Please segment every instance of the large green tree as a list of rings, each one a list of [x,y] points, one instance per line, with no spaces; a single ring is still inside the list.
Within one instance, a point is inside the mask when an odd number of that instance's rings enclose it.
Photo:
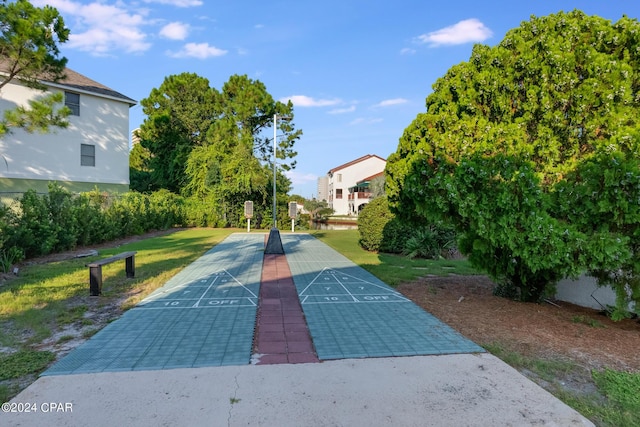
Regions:
[[[310,200],[305,200],[303,204],[304,208],[310,215],[311,219],[317,221],[326,220],[327,218],[335,213],[334,209],[330,208],[327,202],[323,200],[312,199]]]
[[[293,128],[293,105],[274,101],[261,81],[254,81],[245,76],[234,75],[224,84],[218,100],[217,114],[207,133],[206,143],[194,151],[188,160],[187,173],[189,182],[186,188],[188,192],[199,194],[213,190],[236,194],[248,194],[256,190],[265,190],[270,184],[270,175],[264,165],[273,163],[273,133],[266,130],[273,129],[274,114],[281,118],[277,122],[278,129],[277,146],[278,165],[283,169],[287,170],[295,166],[295,162],[286,163],[286,159],[292,159],[297,153],[292,149],[302,132]]]
[[[153,180],[149,166],[151,155],[149,150],[143,147],[140,143],[136,143],[132,148],[129,155],[129,164],[130,186],[130,190],[146,193],[150,192],[154,190]]]
[[[187,183],[185,169],[188,157],[193,149],[204,145],[206,133],[216,117],[219,93],[209,86],[208,80],[193,73],[183,73],[166,77],[160,87],[153,89],[148,97],[140,101],[146,117],[138,132],[142,147],[147,149],[151,153],[148,163],[154,187],[167,189],[178,194]]]
[[[389,157],[386,170],[389,198],[394,211],[408,221],[445,220],[455,224],[461,237],[459,247],[476,266],[486,269],[507,290],[524,300],[537,300],[558,280],[588,270],[598,277],[602,284],[612,284],[618,293],[618,316],[626,309],[628,301],[640,301],[638,250],[640,246],[640,115],[640,23],[625,16],[615,23],[577,11],[530,19],[508,33],[497,46],[474,45],[470,60],[453,67],[433,85],[433,93],[427,97],[427,111],[418,115],[400,139],[397,151]]]
[[[44,91],[48,88],[41,81],[56,82],[63,78],[67,59],[60,56],[59,45],[67,41],[69,36],[69,31],[65,26],[63,18],[54,7],[48,6],[37,8],[26,0],[9,1],[3,0],[0,5],[0,90],[15,78],[25,86]],[[70,111],[65,107],[59,108],[63,98],[62,92],[45,94],[37,99],[30,101],[28,106],[19,106],[5,111],[0,123],[0,136],[4,135],[12,128],[21,128],[31,132],[36,131],[47,132],[51,126],[64,127],[68,125],[65,119]]]
[[[277,154],[279,167],[277,189],[281,195],[290,189],[290,181],[280,172],[295,166],[293,146],[303,133],[293,125],[293,105],[275,101],[262,82],[233,74],[219,91],[209,86],[208,80],[194,74],[184,74],[167,77],[162,85],[141,102],[147,117],[139,132],[143,146],[151,152],[148,164],[155,186],[206,200],[216,200],[216,208],[223,219],[239,218],[238,213],[245,200],[254,200],[257,210],[269,204],[272,196],[273,134],[274,115],[278,116]]]

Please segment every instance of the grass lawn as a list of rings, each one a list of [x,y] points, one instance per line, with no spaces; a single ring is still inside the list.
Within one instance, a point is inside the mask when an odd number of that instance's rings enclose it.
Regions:
[[[318,230],[310,233],[380,279],[391,286],[395,286],[403,282],[408,282],[427,275],[436,275],[459,274],[464,275],[481,274],[465,260],[444,260],[412,259],[399,255],[367,252],[358,245],[359,235],[358,230]]]

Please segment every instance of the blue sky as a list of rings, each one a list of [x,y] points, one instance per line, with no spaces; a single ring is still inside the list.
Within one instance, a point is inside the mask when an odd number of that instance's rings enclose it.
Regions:
[[[293,182],[293,193],[309,198],[315,195],[317,178],[332,168],[367,154],[375,154],[385,158],[396,150],[398,139],[417,114],[425,110],[425,98],[431,91],[432,84],[452,66],[468,59],[474,43],[496,45],[508,31],[534,15],[538,16],[577,9],[615,21],[624,15],[640,18],[640,2],[616,0],[464,1],[437,2],[402,0],[390,1],[366,0],[279,1],[127,0],[31,0],[37,6],[50,5],[58,9],[71,31],[71,39],[60,47],[69,67],[138,101],[144,98],[169,75],[191,72],[207,78],[211,86],[220,89],[231,75],[238,74],[262,81],[275,99],[294,101],[295,126],[304,133],[297,145],[297,168],[289,175]],[[145,118],[138,104],[130,110],[130,129],[138,128]]]

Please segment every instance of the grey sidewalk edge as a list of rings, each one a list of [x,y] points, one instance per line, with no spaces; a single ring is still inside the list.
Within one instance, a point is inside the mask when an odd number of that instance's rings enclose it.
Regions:
[[[156,371],[124,372],[43,377],[11,401],[17,404],[34,404],[37,410],[29,413],[0,413],[0,424],[7,426],[79,426],[110,427],[116,425],[137,426],[283,426],[360,426],[364,427],[379,426],[594,426],[591,422],[491,354],[455,355],[342,360],[311,364],[289,365],[254,365]],[[50,412],[50,402],[61,403],[66,411]]]

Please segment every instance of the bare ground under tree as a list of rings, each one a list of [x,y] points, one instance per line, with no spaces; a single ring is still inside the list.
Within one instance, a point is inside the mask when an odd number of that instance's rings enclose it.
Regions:
[[[595,390],[591,374],[591,370],[601,370],[605,368],[629,372],[638,372],[640,367],[640,322],[636,319],[627,319],[616,323],[597,310],[586,308],[560,301],[539,304],[518,302],[492,295],[494,284],[487,276],[451,276],[444,277],[429,276],[399,286],[398,290],[413,301],[458,331],[466,337],[481,345],[496,345],[507,352],[514,352],[529,358],[551,361],[565,361],[574,364],[577,369],[567,373],[565,378],[556,378],[556,383],[574,393],[589,393]],[[552,389],[548,383],[526,369],[520,370],[547,389]]]

